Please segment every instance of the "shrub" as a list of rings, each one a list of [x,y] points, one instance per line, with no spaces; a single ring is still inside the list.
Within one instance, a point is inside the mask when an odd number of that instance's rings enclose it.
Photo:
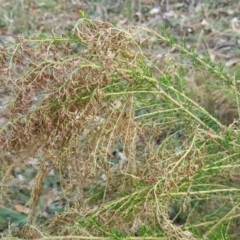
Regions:
[[[216,66],[206,57],[201,59],[193,50],[186,47],[183,41],[179,43],[163,29],[161,36],[152,30],[140,28],[119,29],[108,23],[83,17],[78,22],[72,31],[63,36],[40,36],[19,38],[16,45],[1,49],[1,61],[2,83],[12,100],[4,110],[4,117],[8,120],[0,129],[1,153],[1,182],[7,184],[12,178],[12,171],[16,166],[29,165],[32,159],[36,159],[37,171],[28,204],[31,210],[29,217],[30,222],[36,217],[43,184],[49,172],[54,170],[61,188],[61,195],[67,203],[65,212],[52,218],[52,222],[46,231],[51,235],[70,235],[68,234],[107,236],[118,238],[128,235],[167,237],[181,239],[195,239],[199,236],[213,234],[223,222],[234,229],[234,221],[238,219],[238,207],[239,189],[236,185],[237,172],[239,167],[239,136],[234,124],[226,126],[201,106],[191,95],[186,84],[185,77],[191,68],[201,73],[211,72],[211,84],[220,85],[230,89],[237,99],[239,94],[234,78],[225,73],[222,65]],[[148,52],[148,45],[151,40],[177,50],[179,59],[188,59],[188,66],[180,65],[177,59],[163,59],[160,64],[152,62]],[[2,193],[7,195],[7,190]],[[236,100],[236,112],[238,107]]]

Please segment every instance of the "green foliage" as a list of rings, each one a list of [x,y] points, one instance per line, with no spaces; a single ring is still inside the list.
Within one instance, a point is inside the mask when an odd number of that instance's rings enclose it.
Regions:
[[[215,231],[214,233],[209,234],[208,239],[215,240],[221,239],[222,240],[233,240],[233,239],[230,235],[229,237],[227,226],[225,225],[220,225]]]

